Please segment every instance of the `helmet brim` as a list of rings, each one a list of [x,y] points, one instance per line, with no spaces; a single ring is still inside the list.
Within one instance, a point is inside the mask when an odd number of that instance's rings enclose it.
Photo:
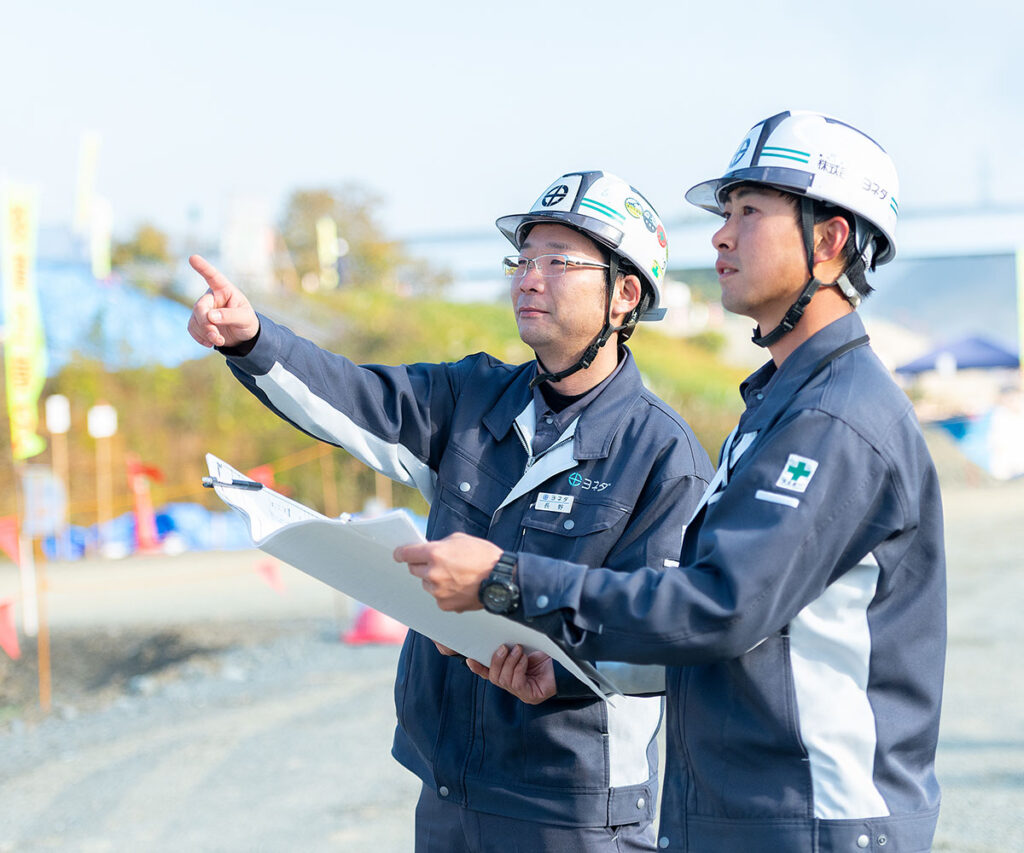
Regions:
[[[813,176],[803,171],[781,167],[767,167],[760,166],[734,170],[719,178],[706,181],[696,185],[686,192],[685,199],[696,206],[720,215],[724,213],[724,197],[730,188],[742,183],[761,184],[781,191],[804,195],[814,195],[808,192],[813,182]]]
[[[515,215],[509,215],[498,218],[495,223],[499,230],[512,244],[518,251],[521,247],[529,227],[543,223],[564,225],[579,230],[586,236],[613,250],[618,249],[624,237],[623,231],[600,220],[573,212],[565,211],[555,211],[548,213],[534,212]]]

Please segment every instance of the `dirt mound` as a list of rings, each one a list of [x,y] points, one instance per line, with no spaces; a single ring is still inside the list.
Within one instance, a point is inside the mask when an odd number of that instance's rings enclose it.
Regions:
[[[68,629],[51,635],[50,643],[52,711],[69,715],[105,707],[125,694],[150,692],[162,682],[179,677],[184,669],[213,669],[216,656],[230,649],[264,642],[288,630],[286,625],[261,623],[178,625],[156,629],[122,628],[103,631],[92,629]],[[19,718],[29,723],[45,716],[40,707],[37,644],[35,640],[21,637],[22,655],[17,662],[0,653],[0,724]]]

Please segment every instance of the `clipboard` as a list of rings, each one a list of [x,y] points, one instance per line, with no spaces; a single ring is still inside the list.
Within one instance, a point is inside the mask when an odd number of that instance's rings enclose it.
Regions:
[[[215,455],[206,454],[210,477],[203,480],[223,501],[246,520],[252,540],[258,548],[343,593],[395,619],[414,630],[470,658],[489,664],[494,651],[502,644],[521,644],[527,652],[539,650],[548,654],[604,701],[622,692],[590,663],[576,660],[542,632],[483,610],[454,613],[441,610],[404,563],[397,563],[391,555],[397,546],[427,541],[404,510],[394,510],[367,520],[346,515],[332,519],[248,478]]]

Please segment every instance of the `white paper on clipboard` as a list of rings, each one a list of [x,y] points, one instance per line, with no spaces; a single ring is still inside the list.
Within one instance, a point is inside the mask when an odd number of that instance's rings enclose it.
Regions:
[[[248,489],[222,485],[248,478],[215,455],[205,455],[216,494],[246,520],[255,546],[372,608],[393,617],[410,628],[470,658],[489,664],[494,651],[502,644],[521,644],[528,651],[544,651],[604,700],[620,691],[591,664],[575,660],[545,635],[529,627],[479,609],[459,614],[440,610],[432,596],[422,589],[420,580],[409,573],[406,564],[396,562],[391,555],[397,546],[426,541],[405,511],[395,510],[371,519],[329,518],[268,488]]]

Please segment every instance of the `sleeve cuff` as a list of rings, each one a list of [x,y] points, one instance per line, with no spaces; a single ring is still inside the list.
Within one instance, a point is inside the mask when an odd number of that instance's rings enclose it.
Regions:
[[[215,347],[216,350],[223,355],[234,357],[245,357],[251,352],[258,342],[262,328],[262,320],[259,329],[254,337],[239,344],[233,346]]]
[[[566,610],[575,611],[578,604],[583,575],[588,570],[585,566],[527,553],[520,553],[517,568],[517,582],[520,588],[520,609],[526,620],[530,621]]]

